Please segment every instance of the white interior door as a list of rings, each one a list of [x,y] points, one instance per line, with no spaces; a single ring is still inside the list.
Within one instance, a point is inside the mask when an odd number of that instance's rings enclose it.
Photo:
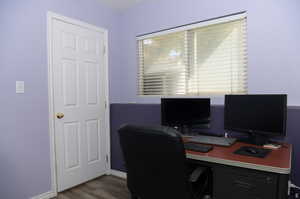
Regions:
[[[57,184],[59,192],[97,177],[106,173],[108,167],[107,156],[107,150],[105,122],[106,122],[105,113],[106,93],[105,50],[106,37],[104,32],[56,19],[52,21],[52,47],[53,95],[55,119],[54,123],[55,127],[56,158],[57,174]]]

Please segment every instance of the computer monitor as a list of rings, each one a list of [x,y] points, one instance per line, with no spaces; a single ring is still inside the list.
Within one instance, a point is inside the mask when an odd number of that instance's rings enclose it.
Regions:
[[[251,134],[253,136],[267,137],[282,136],[286,136],[286,125],[287,103],[287,95],[225,95],[225,105],[224,124],[225,130],[239,132],[243,132]]]
[[[194,98],[190,99],[184,98],[180,99],[172,98],[162,98],[161,101],[161,113],[162,125],[181,128],[184,126],[191,127],[200,127],[198,128],[204,127],[204,125],[207,129],[210,121],[210,99],[204,98],[198,99]]]

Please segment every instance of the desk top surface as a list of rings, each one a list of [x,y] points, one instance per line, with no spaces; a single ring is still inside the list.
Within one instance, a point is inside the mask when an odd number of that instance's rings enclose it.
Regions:
[[[250,145],[252,144],[248,144],[237,142],[229,147],[218,146],[214,145],[214,149],[206,153],[191,151],[186,150],[187,158],[197,160],[199,160],[216,163],[227,165],[240,167],[258,170],[277,173],[285,174],[289,174],[291,169],[291,158],[292,146],[289,144],[282,144],[282,147],[278,149],[273,149],[265,158],[261,158],[239,155],[232,153],[243,146],[253,146],[259,148],[261,146]],[[188,141],[188,138],[184,138],[185,141]]]

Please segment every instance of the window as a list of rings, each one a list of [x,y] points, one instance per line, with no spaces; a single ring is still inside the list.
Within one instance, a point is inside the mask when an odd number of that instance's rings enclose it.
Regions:
[[[179,95],[203,95],[242,94],[247,93],[247,57],[246,34],[246,14],[242,13],[199,23],[159,32],[137,38],[138,46],[139,69],[138,80],[138,95],[144,95],[174,96]]]

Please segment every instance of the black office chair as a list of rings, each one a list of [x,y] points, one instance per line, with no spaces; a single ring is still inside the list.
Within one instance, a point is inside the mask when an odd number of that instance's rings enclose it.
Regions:
[[[132,195],[132,199],[199,199],[203,197],[208,181],[208,168],[196,166],[196,169],[191,170],[187,164],[183,142],[179,133],[175,130],[171,128],[162,126],[150,127],[131,125],[125,125],[119,129],[120,142],[124,157],[127,170],[127,185]]]

